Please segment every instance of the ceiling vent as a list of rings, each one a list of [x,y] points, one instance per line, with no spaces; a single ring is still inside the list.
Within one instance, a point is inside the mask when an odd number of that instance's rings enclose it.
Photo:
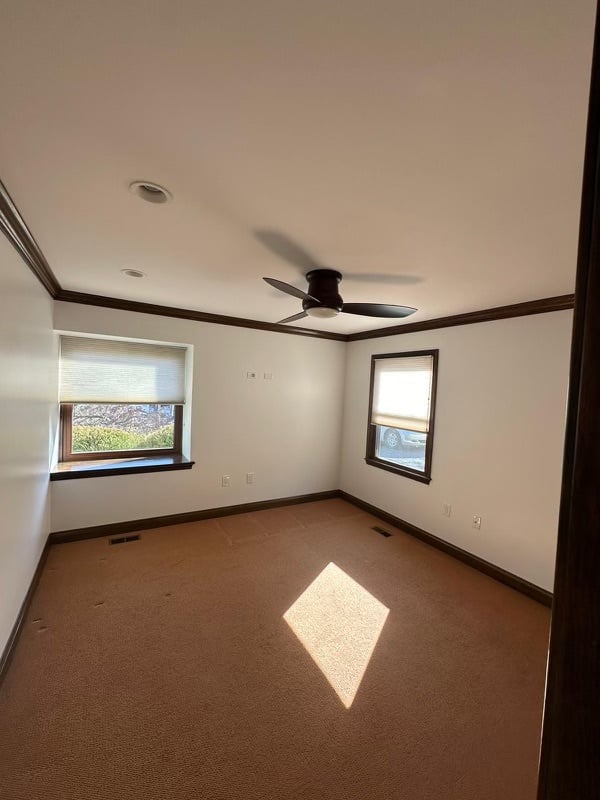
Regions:
[[[122,269],[121,272],[124,276],[135,278],[141,278],[145,277],[145,273],[139,270],[126,268],[128,269]]]
[[[172,200],[172,195],[167,189],[155,183],[147,181],[134,181],[128,186],[131,192],[147,202],[158,204],[163,204]]]

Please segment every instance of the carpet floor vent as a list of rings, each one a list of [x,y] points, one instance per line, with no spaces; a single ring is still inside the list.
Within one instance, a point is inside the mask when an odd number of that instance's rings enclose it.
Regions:
[[[136,541],[140,540],[140,536],[136,534],[137,535],[133,535],[113,538],[108,541],[110,545],[122,544],[128,542]]]
[[[379,534],[387,538],[391,537],[392,533],[380,527],[376,526],[375,525],[372,529],[378,533]]]

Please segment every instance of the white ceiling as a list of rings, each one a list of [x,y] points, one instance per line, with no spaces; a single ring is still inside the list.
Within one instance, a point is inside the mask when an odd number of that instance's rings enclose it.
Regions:
[[[272,229],[308,249],[320,263],[346,274],[341,289],[344,300],[406,304],[420,308],[412,321],[572,292],[574,283],[580,196],[595,0],[428,0],[222,0],[218,2],[123,0],[5,0],[0,35],[0,174],[64,288],[270,321],[297,313],[301,302],[274,291],[259,279],[266,274],[305,288],[302,270],[269,251],[255,236],[255,230]],[[344,333],[398,323],[344,315],[332,320],[306,320],[297,324]],[[155,180],[173,192],[174,202],[164,206],[145,203],[126,190],[131,179]],[[142,269],[149,277],[140,281],[120,275],[121,268]]]

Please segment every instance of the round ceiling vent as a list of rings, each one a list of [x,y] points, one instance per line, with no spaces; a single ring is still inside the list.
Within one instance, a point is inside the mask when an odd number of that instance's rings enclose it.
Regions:
[[[169,202],[172,198],[171,193],[163,187],[155,183],[147,181],[134,181],[128,186],[131,192],[147,202],[161,204]]]
[[[121,272],[125,276],[133,278],[141,278],[145,277],[145,273],[141,271],[134,269],[122,269]]]

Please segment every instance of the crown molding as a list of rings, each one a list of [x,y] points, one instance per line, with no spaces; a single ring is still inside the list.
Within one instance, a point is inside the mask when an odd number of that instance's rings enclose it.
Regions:
[[[71,291],[62,288],[20,212],[3,183],[0,180],[0,229],[4,234],[53,299],[68,302],[104,307],[210,323],[325,339],[345,342],[348,337],[343,334],[281,325],[261,321],[146,303]]]
[[[17,251],[51,296],[55,298],[60,290],[60,285],[41,250],[3,183],[0,180],[0,228]]]
[[[513,318],[570,309],[574,307],[574,295],[570,294],[530,301],[423,321],[364,331],[352,334],[343,334],[282,325],[255,320],[208,313],[194,310],[160,305],[60,289],[55,299],[61,301],[190,320],[194,321],[263,330],[280,333],[347,342],[386,337],[390,336]]]
[[[350,334],[346,337],[349,342],[438,329],[519,317],[570,309],[574,308],[574,294],[569,294],[545,298],[466,313],[388,327]]]
[[[412,323],[405,323],[389,327],[373,329],[352,334],[344,334],[265,322],[257,320],[203,312],[191,309],[167,306],[68,290],[61,287],[44,255],[3,183],[0,180],[0,228],[53,299],[65,302],[102,307],[208,323],[344,342],[350,342],[504,319],[569,309],[574,307],[574,294],[563,295]]]
[[[55,299],[65,302],[102,307],[133,312],[184,319],[193,321],[253,329],[286,334],[304,336],[346,342],[348,337],[344,334],[282,325],[255,320],[202,312],[190,309],[166,306],[111,297],[84,293],[61,289]]]

